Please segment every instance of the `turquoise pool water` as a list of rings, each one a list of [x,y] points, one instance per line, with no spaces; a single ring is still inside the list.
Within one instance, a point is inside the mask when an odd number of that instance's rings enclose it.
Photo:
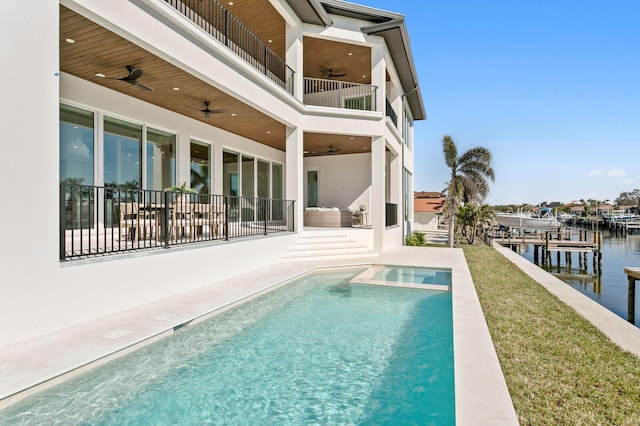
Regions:
[[[385,266],[374,276],[374,280],[403,283],[424,284],[451,285],[451,270],[447,269],[410,267],[398,266]]]
[[[455,420],[451,292],[347,284],[358,271],[341,271],[310,275],[197,325],[179,330],[174,335],[23,401],[0,412],[0,424],[161,425],[224,424],[245,425],[357,424],[387,424],[454,425]]]

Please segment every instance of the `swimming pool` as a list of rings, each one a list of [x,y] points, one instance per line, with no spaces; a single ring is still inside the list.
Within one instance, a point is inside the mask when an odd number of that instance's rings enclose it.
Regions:
[[[0,424],[252,424],[455,424],[451,292],[348,284],[359,271],[349,270],[312,274],[196,325],[182,329],[172,336],[25,400],[0,412]]]
[[[352,283],[406,287],[437,290],[447,291],[451,289],[452,278],[450,269],[442,268],[411,267],[407,266],[374,265],[366,269],[351,280]]]

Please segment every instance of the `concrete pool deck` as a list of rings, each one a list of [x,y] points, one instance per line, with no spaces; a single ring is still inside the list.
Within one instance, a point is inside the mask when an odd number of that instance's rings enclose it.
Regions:
[[[357,266],[365,267],[374,264],[447,268],[452,269],[452,290],[454,329],[454,361],[456,400],[456,425],[517,425],[518,421],[462,250],[457,249],[414,247],[400,247],[373,257],[303,262],[284,262],[226,280],[213,283],[202,288],[94,321],[54,332],[25,342],[0,348],[0,410],[22,399],[173,333],[174,329],[203,320],[266,291],[319,268]]]

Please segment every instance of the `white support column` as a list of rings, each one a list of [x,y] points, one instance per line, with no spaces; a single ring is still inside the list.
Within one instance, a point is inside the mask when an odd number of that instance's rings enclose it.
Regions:
[[[386,84],[386,67],[384,47],[381,45],[372,46],[371,52],[372,66],[371,77],[371,83],[377,87],[376,96],[376,110],[385,114]]]
[[[294,26],[286,24],[286,63],[295,71],[294,80],[294,97],[303,102],[303,87],[304,83],[303,78],[303,42],[302,25],[296,25]]]
[[[373,232],[373,249],[377,251],[382,251],[384,238],[385,226],[385,142],[384,137],[372,137],[371,150],[371,221]]]
[[[303,132],[300,127],[294,128],[287,127],[285,177],[286,175],[286,199],[295,201],[295,207],[294,220],[296,232],[302,232],[303,226],[303,211],[304,207],[303,192],[303,184],[304,180],[303,171]]]

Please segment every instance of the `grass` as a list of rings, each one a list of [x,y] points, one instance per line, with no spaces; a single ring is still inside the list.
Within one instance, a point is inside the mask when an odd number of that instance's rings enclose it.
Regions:
[[[522,425],[640,425],[640,359],[621,349],[589,322],[538,284],[494,249],[486,246],[468,246],[462,245],[517,414]]]

